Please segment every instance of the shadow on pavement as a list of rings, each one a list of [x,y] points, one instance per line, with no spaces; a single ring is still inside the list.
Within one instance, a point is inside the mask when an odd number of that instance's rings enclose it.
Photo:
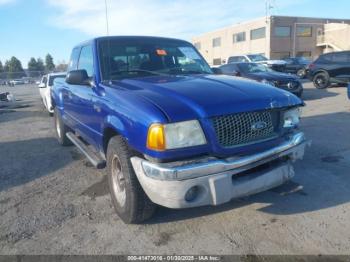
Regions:
[[[18,186],[47,175],[65,166],[72,161],[70,154],[64,154],[64,148],[59,146],[56,139],[52,138],[36,138],[38,139],[8,142],[0,142],[0,191],[2,191],[12,187]]]
[[[308,89],[304,89],[303,93],[302,98],[304,101],[317,100],[322,99],[328,97],[334,97],[340,94],[337,94],[339,93],[329,91],[329,89],[322,89],[310,88],[306,88]]]

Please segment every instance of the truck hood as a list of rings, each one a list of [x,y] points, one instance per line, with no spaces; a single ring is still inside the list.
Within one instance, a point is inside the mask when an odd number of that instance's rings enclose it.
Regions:
[[[290,74],[275,72],[260,72],[258,73],[251,73],[244,75],[246,77],[250,79],[258,80],[263,80],[263,79],[271,81],[297,81],[298,79],[299,78],[295,76]]]
[[[248,80],[243,80],[237,77],[218,75],[194,75],[190,76],[160,76],[128,79],[112,82],[115,85],[131,91],[149,101],[159,108],[167,117],[170,122],[174,122],[192,119],[206,118],[216,116],[244,112],[301,105],[302,101],[298,98],[290,93],[279,89]]]

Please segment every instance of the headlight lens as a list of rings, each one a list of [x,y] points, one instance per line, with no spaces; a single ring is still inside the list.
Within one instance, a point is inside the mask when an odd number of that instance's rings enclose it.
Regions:
[[[191,120],[187,121],[161,125],[163,124],[154,124],[149,128],[147,142],[147,147],[153,150],[162,151],[168,149],[173,149],[182,148],[200,145],[206,144],[206,140],[202,128],[197,120]]]
[[[297,127],[300,121],[301,112],[301,108],[297,107],[299,108],[294,108],[289,110],[284,113],[284,122],[283,127],[286,128],[290,128]]]
[[[263,79],[262,81],[261,79],[261,83],[273,86],[275,86],[274,82],[266,80],[267,79]]]

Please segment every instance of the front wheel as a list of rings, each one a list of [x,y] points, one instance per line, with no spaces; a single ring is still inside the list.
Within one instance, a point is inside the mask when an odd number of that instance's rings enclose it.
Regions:
[[[313,79],[314,86],[319,89],[323,89],[328,87],[330,84],[329,75],[325,72],[320,72],[315,75]]]
[[[297,76],[302,79],[303,78],[306,76],[306,73],[304,69],[299,69],[297,72]]]
[[[107,173],[111,198],[114,207],[116,212],[123,221],[128,224],[136,224],[148,219],[153,215],[156,206],[148,197],[143,190],[133,169],[130,159],[133,155],[125,140],[119,136],[115,136],[110,139],[107,150]]]
[[[54,112],[54,121],[56,134],[58,142],[63,146],[67,146],[72,145],[72,143],[68,138],[66,135],[70,130],[63,122],[61,118],[60,112],[55,107]]]

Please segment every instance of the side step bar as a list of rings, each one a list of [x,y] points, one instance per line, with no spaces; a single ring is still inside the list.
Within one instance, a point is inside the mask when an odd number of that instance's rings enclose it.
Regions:
[[[94,167],[99,168],[97,169],[103,168],[106,166],[106,162],[103,158],[93,151],[81,140],[73,133],[71,132],[66,133],[66,135],[71,142],[84,154]]]

